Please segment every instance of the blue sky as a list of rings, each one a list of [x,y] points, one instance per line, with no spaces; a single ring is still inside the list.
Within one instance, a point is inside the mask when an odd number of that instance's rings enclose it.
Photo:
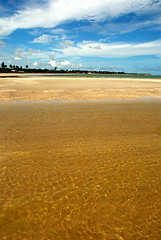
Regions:
[[[98,70],[119,71],[145,73],[157,74],[161,74],[161,0],[64,0],[4,0],[0,0],[0,62],[4,61],[7,65],[12,64],[37,68],[52,68],[57,67],[60,69],[79,69]]]

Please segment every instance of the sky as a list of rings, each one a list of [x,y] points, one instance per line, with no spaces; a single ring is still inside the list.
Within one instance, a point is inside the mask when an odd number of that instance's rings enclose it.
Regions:
[[[104,71],[119,71],[139,73],[148,73],[157,75],[161,75],[161,0],[65,0],[0,0],[0,63],[4,61],[7,66],[11,64],[25,67],[27,65],[31,68],[47,68],[52,69],[56,67],[59,69],[78,69]]]

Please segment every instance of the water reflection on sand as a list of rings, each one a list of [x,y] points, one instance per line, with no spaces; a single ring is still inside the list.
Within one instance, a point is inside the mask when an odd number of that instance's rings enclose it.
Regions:
[[[160,217],[159,210],[161,206],[160,202],[160,187],[161,179],[160,175],[161,167],[160,163],[161,149],[161,110],[159,101],[139,101],[129,102],[97,102],[38,102],[26,103],[20,102],[0,104],[0,192],[1,196],[0,205],[0,222],[1,228],[0,239],[92,239],[126,240],[137,239],[160,239]]]

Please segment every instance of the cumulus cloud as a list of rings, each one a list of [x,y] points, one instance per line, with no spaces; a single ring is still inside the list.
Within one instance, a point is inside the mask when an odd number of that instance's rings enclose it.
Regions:
[[[38,68],[36,69],[40,68],[45,69],[46,68],[50,68],[50,64],[46,61],[42,59],[41,60],[41,61],[36,62],[28,61],[28,64],[30,68]]]
[[[19,61],[23,58],[20,57],[15,57],[14,60]]]
[[[41,54],[41,51],[39,50],[37,50],[30,48],[26,50],[24,49],[16,49],[14,53],[15,59],[16,57],[18,61],[19,57],[20,59],[27,58],[27,57],[32,58],[36,57]]]
[[[32,64],[36,67],[39,65],[37,64],[39,63],[35,62]]]
[[[73,63],[67,60],[56,60],[58,61],[54,60],[51,60],[49,63],[52,68],[58,67],[56,68],[62,69],[60,68],[67,69],[65,68],[73,69],[77,68],[78,69],[82,67],[82,64],[80,63]]]
[[[50,67],[57,67],[57,62],[53,60],[52,60],[48,63],[52,66]]]
[[[44,44],[53,42],[52,41],[52,36],[47,34],[42,34],[42,35],[36,38],[31,42],[34,43],[43,43]]]
[[[147,55],[155,55],[161,57],[161,39],[156,41],[141,43],[143,44],[131,43],[112,43],[92,42],[84,41],[80,43],[79,43],[75,46],[70,46],[67,48],[62,49],[60,54],[57,55],[60,57],[72,57],[76,56],[89,57],[110,58],[125,58],[134,56]]]
[[[0,35],[8,35],[12,32],[17,29],[24,28],[26,29],[38,27],[49,28],[55,27],[67,21],[75,20],[77,21],[81,20],[94,21],[103,21],[107,19],[115,18],[125,14],[134,13],[138,13],[151,11],[152,8],[154,11],[160,9],[161,0],[156,1],[148,0],[112,0],[87,0],[48,0],[39,5],[37,4],[29,8],[30,5],[23,10],[19,10],[14,14],[9,17],[4,17],[0,18]]]
[[[65,39],[67,40],[63,40],[63,42],[59,44],[61,46],[59,47],[65,48],[69,46],[74,46],[74,41],[69,40]]]
[[[74,45],[75,46],[69,46],[65,48],[56,48],[52,50],[48,51],[43,51],[31,49],[17,49],[14,54],[9,57],[11,59],[22,62],[23,60],[27,61],[31,60],[34,67],[40,67],[44,67],[43,66],[55,68],[55,67],[72,69],[75,68],[81,68],[82,64],[77,62],[83,57],[98,57],[99,59],[110,58],[126,58],[136,56],[146,56],[151,55],[161,58],[161,39],[154,41],[141,43],[128,43],[124,42],[120,43],[117,42],[113,43],[96,42],[88,41],[83,41]],[[65,60],[59,60],[61,59],[67,59]],[[76,58],[79,57],[79,59]]]
[[[27,63],[24,63],[30,60],[29,59],[36,62],[36,59],[40,59],[47,58],[47,54],[44,52],[39,51],[41,50],[35,50],[30,48],[28,49],[16,49],[13,54],[8,54],[4,56],[1,56],[9,59],[8,60],[12,62],[12,63],[16,61],[16,65],[17,63],[17,62],[22,65]]]
[[[61,60],[60,65],[64,67],[65,66],[69,66],[71,63],[69,61],[65,60],[63,61],[62,62]]]

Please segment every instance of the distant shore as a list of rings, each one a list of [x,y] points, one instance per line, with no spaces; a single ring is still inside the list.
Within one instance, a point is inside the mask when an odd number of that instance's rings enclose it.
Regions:
[[[108,77],[117,78],[140,78],[161,79],[161,75],[142,74],[134,73],[135,74],[129,73],[98,73],[100,72],[92,73],[88,72],[84,73],[78,72],[79,73],[67,72],[62,72],[64,73],[58,72],[36,72],[38,73],[32,72],[14,72],[4,73],[0,72],[0,78],[5,77],[14,77],[35,76],[66,76],[71,77],[69,76],[84,77],[103,77],[110,78]]]

